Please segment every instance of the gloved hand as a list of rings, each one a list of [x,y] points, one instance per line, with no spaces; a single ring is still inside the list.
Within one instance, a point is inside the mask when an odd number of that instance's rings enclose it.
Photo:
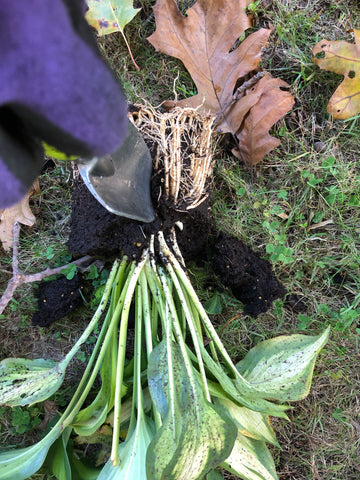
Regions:
[[[85,8],[82,0],[0,0],[0,163],[0,209],[19,202],[41,170],[43,156],[42,140],[68,155],[89,156],[102,156],[114,152],[126,134],[126,104],[117,80],[100,56],[94,39],[84,17]]]

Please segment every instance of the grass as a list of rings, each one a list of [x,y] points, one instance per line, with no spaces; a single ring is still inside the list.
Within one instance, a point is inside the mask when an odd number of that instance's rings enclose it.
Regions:
[[[298,333],[316,334],[331,324],[332,335],[316,366],[312,389],[308,398],[296,404],[290,413],[291,423],[277,419],[273,422],[282,451],[273,449],[280,480],[355,480],[359,478],[360,434],[360,190],[360,165],[358,157],[358,141],[360,134],[360,116],[346,121],[334,121],[326,112],[327,102],[341,80],[340,76],[320,70],[312,62],[311,49],[321,38],[353,40],[349,28],[360,27],[360,8],[357,1],[340,2],[275,0],[257,3],[253,10],[255,27],[271,22],[274,30],[261,64],[274,75],[288,82],[296,100],[294,110],[274,128],[273,134],[281,139],[281,146],[267,156],[263,163],[251,172],[219,147],[216,154],[217,164],[214,179],[214,214],[218,227],[240,238],[262,256],[271,261],[275,272],[290,294],[295,294],[306,307],[300,311],[285,300],[275,301],[273,309],[254,319],[240,315],[223,328],[221,335],[232,357],[239,360],[250,347],[262,340],[279,334]],[[179,61],[155,52],[146,39],[155,29],[150,0],[137,2],[144,9],[127,28],[127,35],[140,71],[134,69],[120,34],[99,39],[100,47],[121,80],[129,100],[135,103],[146,100],[155,105],[178,94],[180,99],[194,92],[193,82]],[[35,201],[36,228],[23,229],[20,264],[27,273],[66,262],[66,241],[69,225],[69,169],[65,165],[42,177],[42,201]],[[1,320],[1,356],[34,356],[56,358],[66,352],[85,324],[83,316],[64,319],[48,329],[31,328],[29,318],[34,306],[30,287],[26,286],[17,295]],[[12,431],[14,421],[8,411],[0,420],[0,445],[6,446],[23,438]],[[239,312],[239,303],[232,301],[227,292],[221,292],[225,308],[214,320],[220,329]],[[65,389],[74,382],[83,363],[76,360],[68,374]],[[11,257],[1,254],[1,269],[11,270]],[[193,267],[194,281],[200,286],[207,273],[198,273]],[[4,274],[0,281],[0,289],[4,288],[9,275]],[[32,479],[54,478],[39,472]],[[29,438],[35,435],[29,427]]]

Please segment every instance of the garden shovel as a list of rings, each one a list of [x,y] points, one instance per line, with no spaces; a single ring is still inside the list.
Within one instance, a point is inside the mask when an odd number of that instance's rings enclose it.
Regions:
[[[81,175],[87,187],[97,200],[109,211],[118,215],[145,222],[150,222],[155,218],[150,196],[150,184],[152,168],[152,161],[150,152],[142,137],[134,125],[129,120],[128,125],[128,134],[119,148],[111,155],[104,157],[96,157],[90,160],[79,159],[78,166]]]

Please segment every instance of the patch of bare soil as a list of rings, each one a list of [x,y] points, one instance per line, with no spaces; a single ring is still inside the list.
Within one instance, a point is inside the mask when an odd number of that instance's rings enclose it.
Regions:
[[[255,317],[269,308],[274,299],[282,297],[287,292],[274,275],[270,263],[260,257],[238,239],[216,231],[215,224],[211,214],[211,195],[198,207],[187,212],[179,212],[158,200],[158,183],[152,188],[156,217],[152,223],[148,224],[116,216],[108,212],[94,199],[81,180],[77,179],[74,184],[72,202],[71,233],[67,244],[70,251],[74,256],[90,255],[108,260],[124,254],[131,258],[138,258],[148,243],[151,234],[156,234],[160,229],[164,231],[165,236],[170,235],[170,229],[175,224],[179,226],[176,230],[177,241],[185,262],[192,260],[210,260],[217,274],[224,285],[232,290],[234,296],[244,304],[244,312]]]

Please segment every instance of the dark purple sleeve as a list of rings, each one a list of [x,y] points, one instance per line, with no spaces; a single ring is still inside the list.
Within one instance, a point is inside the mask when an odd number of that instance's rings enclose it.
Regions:
[[[22,0],[10,1],[0,0],[0,175],[0,209],[19,200],[39,172],[42,157],[41,140],[45,141],[68,155],[91,156],[106,155],[117,148],[126,134],[126,103],[118,82],[99,54],[91,32],[83,16],[83,2],[79,0]]]

